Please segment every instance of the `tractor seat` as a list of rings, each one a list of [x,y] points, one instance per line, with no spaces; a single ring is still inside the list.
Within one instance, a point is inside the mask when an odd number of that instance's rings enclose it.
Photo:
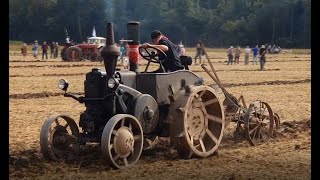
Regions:
[[[188,65],[191,65],[192,63],[192,57],[188,56],[180,56],[180,60],[182,65],[184,66],[186,70],[189,70]]]

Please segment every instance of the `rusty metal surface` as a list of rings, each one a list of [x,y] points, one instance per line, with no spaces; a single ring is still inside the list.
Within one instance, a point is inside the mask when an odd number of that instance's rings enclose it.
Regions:
[[[224,126],[225,122],[224,118],[224,114],[221,102],[216,95],[213,88],[204,85],[198,86],[191,85],[184,88],[184,90],[181,90],[180,95],[176,102],[174,102],[170,108],[169,114],[170,130],[170,137],[173,144],[182,158],[190,158],[192,154],[202,157],[206,157],[214,153],[220,144],[223,134]]]
[[[274,112],[274,116],[275,126],[276,130],[279,130],[280,128],[281,121],[280,120],[280,116],[278,115],[279,114]]]
[[[79,136],[79,131],[77,125],[73,119],[66,115],[52,115],[45,121],[41,129],[40,136],[40,145],[41,151],[44,157],[45,158],[51,160],[60,160],[58,159],[66,160],[79,153],[79,144],[77,143],[77,139]]]
[[[237,122],[237,127],[236,131],[240,129],[244,129],[245,133],[244,135],[248,140],[251,145],[255,145],[260,144],[269,140],[275,133],[274,129],[279,129],[280,123],[280,116],[276,113],[273,114],[272,110],[269,104],[265,102],[258,101],[251,104],[248,108],[244,98],[242,94],[238,99],[227,91],[224,87],[220,81],[212,64],[208,56],[206,55],[209,64],[214,75],[207,69],[205,64],[201,64],[201,66],[204,70],[222,90],[225,96],[224,104],[224,110],[226,117],[226,128],[230,122]]]
[[[255,102],[250,104],[248,110],[245,115],[245,123],[244,125],[246,136],[248,140],[251,145],[258,145],[267,142],[269,139],[273,137],[275,121],[274,120],[273,112],[269,104],[265,102],[261,101],[257,101]]]

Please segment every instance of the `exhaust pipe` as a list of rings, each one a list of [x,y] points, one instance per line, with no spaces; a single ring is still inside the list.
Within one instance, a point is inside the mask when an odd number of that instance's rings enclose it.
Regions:
[[[111,23],[107,23],[107,30],[106,45],[101,52],[101,56],[102,56],[106,72],[108,77],[114,76],[115,71],[118,57],[120,54],[120,49],[115,44],[114,37],[113,24]]]

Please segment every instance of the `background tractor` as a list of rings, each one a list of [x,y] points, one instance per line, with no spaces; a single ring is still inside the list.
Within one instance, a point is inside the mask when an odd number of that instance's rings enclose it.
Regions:
[[[177,150],[178,155],[182,158],[191,158],[192,156],[207,157],[213,154],[220,145],[226,125],[226,118],[233,120],[242,120],[239,125],[243,124],[252,140],[259,140],[265,137],[260,134],[260,129],[266,129],[265,134],[273,133],[274,119],[270,106],[264,103],[252,104],[247,108],[241,108],[237,101],[217,82],[225,94],[227,101],[223,101],[220,97],[224,93],[219,93],[216,86],[204,84],[204,79],[187,69],[171,72],[167,72],[158,56],[165,56],[164,52],[157,48],[152,47],[146,48],[139,47],[139,54],[149,62],[143,72],[139,73],[132,71],[116,71],[117,59],[120,53],[119,48],[114,45],[114,39],[112,23],[107,23],[107,42],[101,53],[106,71],[95,68],[86,74],[86,78],[84,82],[84,97],[67,92],[68,82],[63,79],[59,81],[59,88],[65,91],[64,96],[73,98],[80,103],[85,103],[86,110],[79,115],[79,128],[75,120],[64,114],[51,115],[43,124],[40,134],[40,145],[43,156],[47,159],[66,159],[79,153],[81,145],[86,145],[87,142],[100,144],[102,155],[106,163],[116,168],[124,168],[135,164],[139,159],[143,149],[156,137],[170,137],[170,145]],[[130,39],[139,45],[139,22],[128,22],[128,32],[133,34]],[[161,66],[158,72],[148,71],[150,63],[157,63]],[[254,130],[259,130],[258,135],[251,136]],[[189,62],[182,62],[186,67]]]
[[[282,51],[281,50],[280,46],[276,45],[272,45],[272,47],[271,45],[265,47],[269,47],[266,49],[268,49],[268,53],[273,54],[278,54]]]
[[[106,42],[106,38],[100,37],[89,37],[86,43],[78,44],[77,45],[70,43],[66,43],[62,50],[61,51],[61,56],[64,61],[80,61],[86,59],[93,61],[102,61],[102,58],[100,54],[102,47],[104,47]]]

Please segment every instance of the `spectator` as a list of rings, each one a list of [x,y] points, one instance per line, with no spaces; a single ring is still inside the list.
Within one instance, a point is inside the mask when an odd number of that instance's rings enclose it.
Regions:
[[[230,49],[229,47],[227,51],[228,57],[228,64],[227,65],[231,64],[232,66],[233,60],[233,46],[230,46]]]
[[[35,42],[33,45],[32,49],[34,58],[37,59],[38,57],[38,49],[39,47],[38,42],[36,39]]]
[[[267,50],[265,46],[266,45],[262,45],[260,49],[259,48],[260,62],[260,70],[265,70],[264,65],[265,67],[266,58],[265,53],[266,55]]]
[[[126,55],[126,48],[124,44],[122,43],[124,42],[120,42],[120,63],[123,64],[124,55],[125,57]]]
[[[249,55],[251,51],[252,50],[248,47],[250,46],[246,46],[245,51],[245,61],[244,59],[245,65],[248,65],[249,63]]]
[[[126,51],[125,56],[128,56],[129,48],[129,46],[128,41],[125,46],[125,53]]]
[[[47,46],[46,41],[44,41],[42,45],[42,59],[43,61],[45,55],[46,57],[47,60],[48,58],[47,52],[48,50],[48,44]]]
[[[239,64],[240,54],[242,53],[240,47],[241,46],[237,46],[237,49],[235,51],[235,55],[234,64],[237,64],[235,63]]]
[[[196,50],[197,52],[195,58],[195,64],[197,64],[197,59],[199,56],[199,61],[201,65],[202,49],[203,51],[202,46],[202,42],[200,39],[196,45]]]
[[[180,56],[186,56],[186,48],[185,50],[183,43],[182,45],[182,41],[180,41],[179,45],[178,45],[180,50],[179,53]]]
[[[67,36],[66,39],[65,39],[67,44],[70,44],[70,36]]]
[[[252,48],[254,58],[253,59],[253,65],[256,64],[257,66],[258,62],[258,53],[259,49],[257,44],[253,49]]]
[[[58,42],[56,42],[55,45],[54,58],[57,58],[58,56],[58,55],[60,48]]]
[[[23,46],[21,48],[21,52],[23,56],[23,57],[27,57],[27,47],[26,43],[23,43]]]
[[[51,46],[50,44],[50,58],[54,58],[55,44],[55,42],[52,42]]]

